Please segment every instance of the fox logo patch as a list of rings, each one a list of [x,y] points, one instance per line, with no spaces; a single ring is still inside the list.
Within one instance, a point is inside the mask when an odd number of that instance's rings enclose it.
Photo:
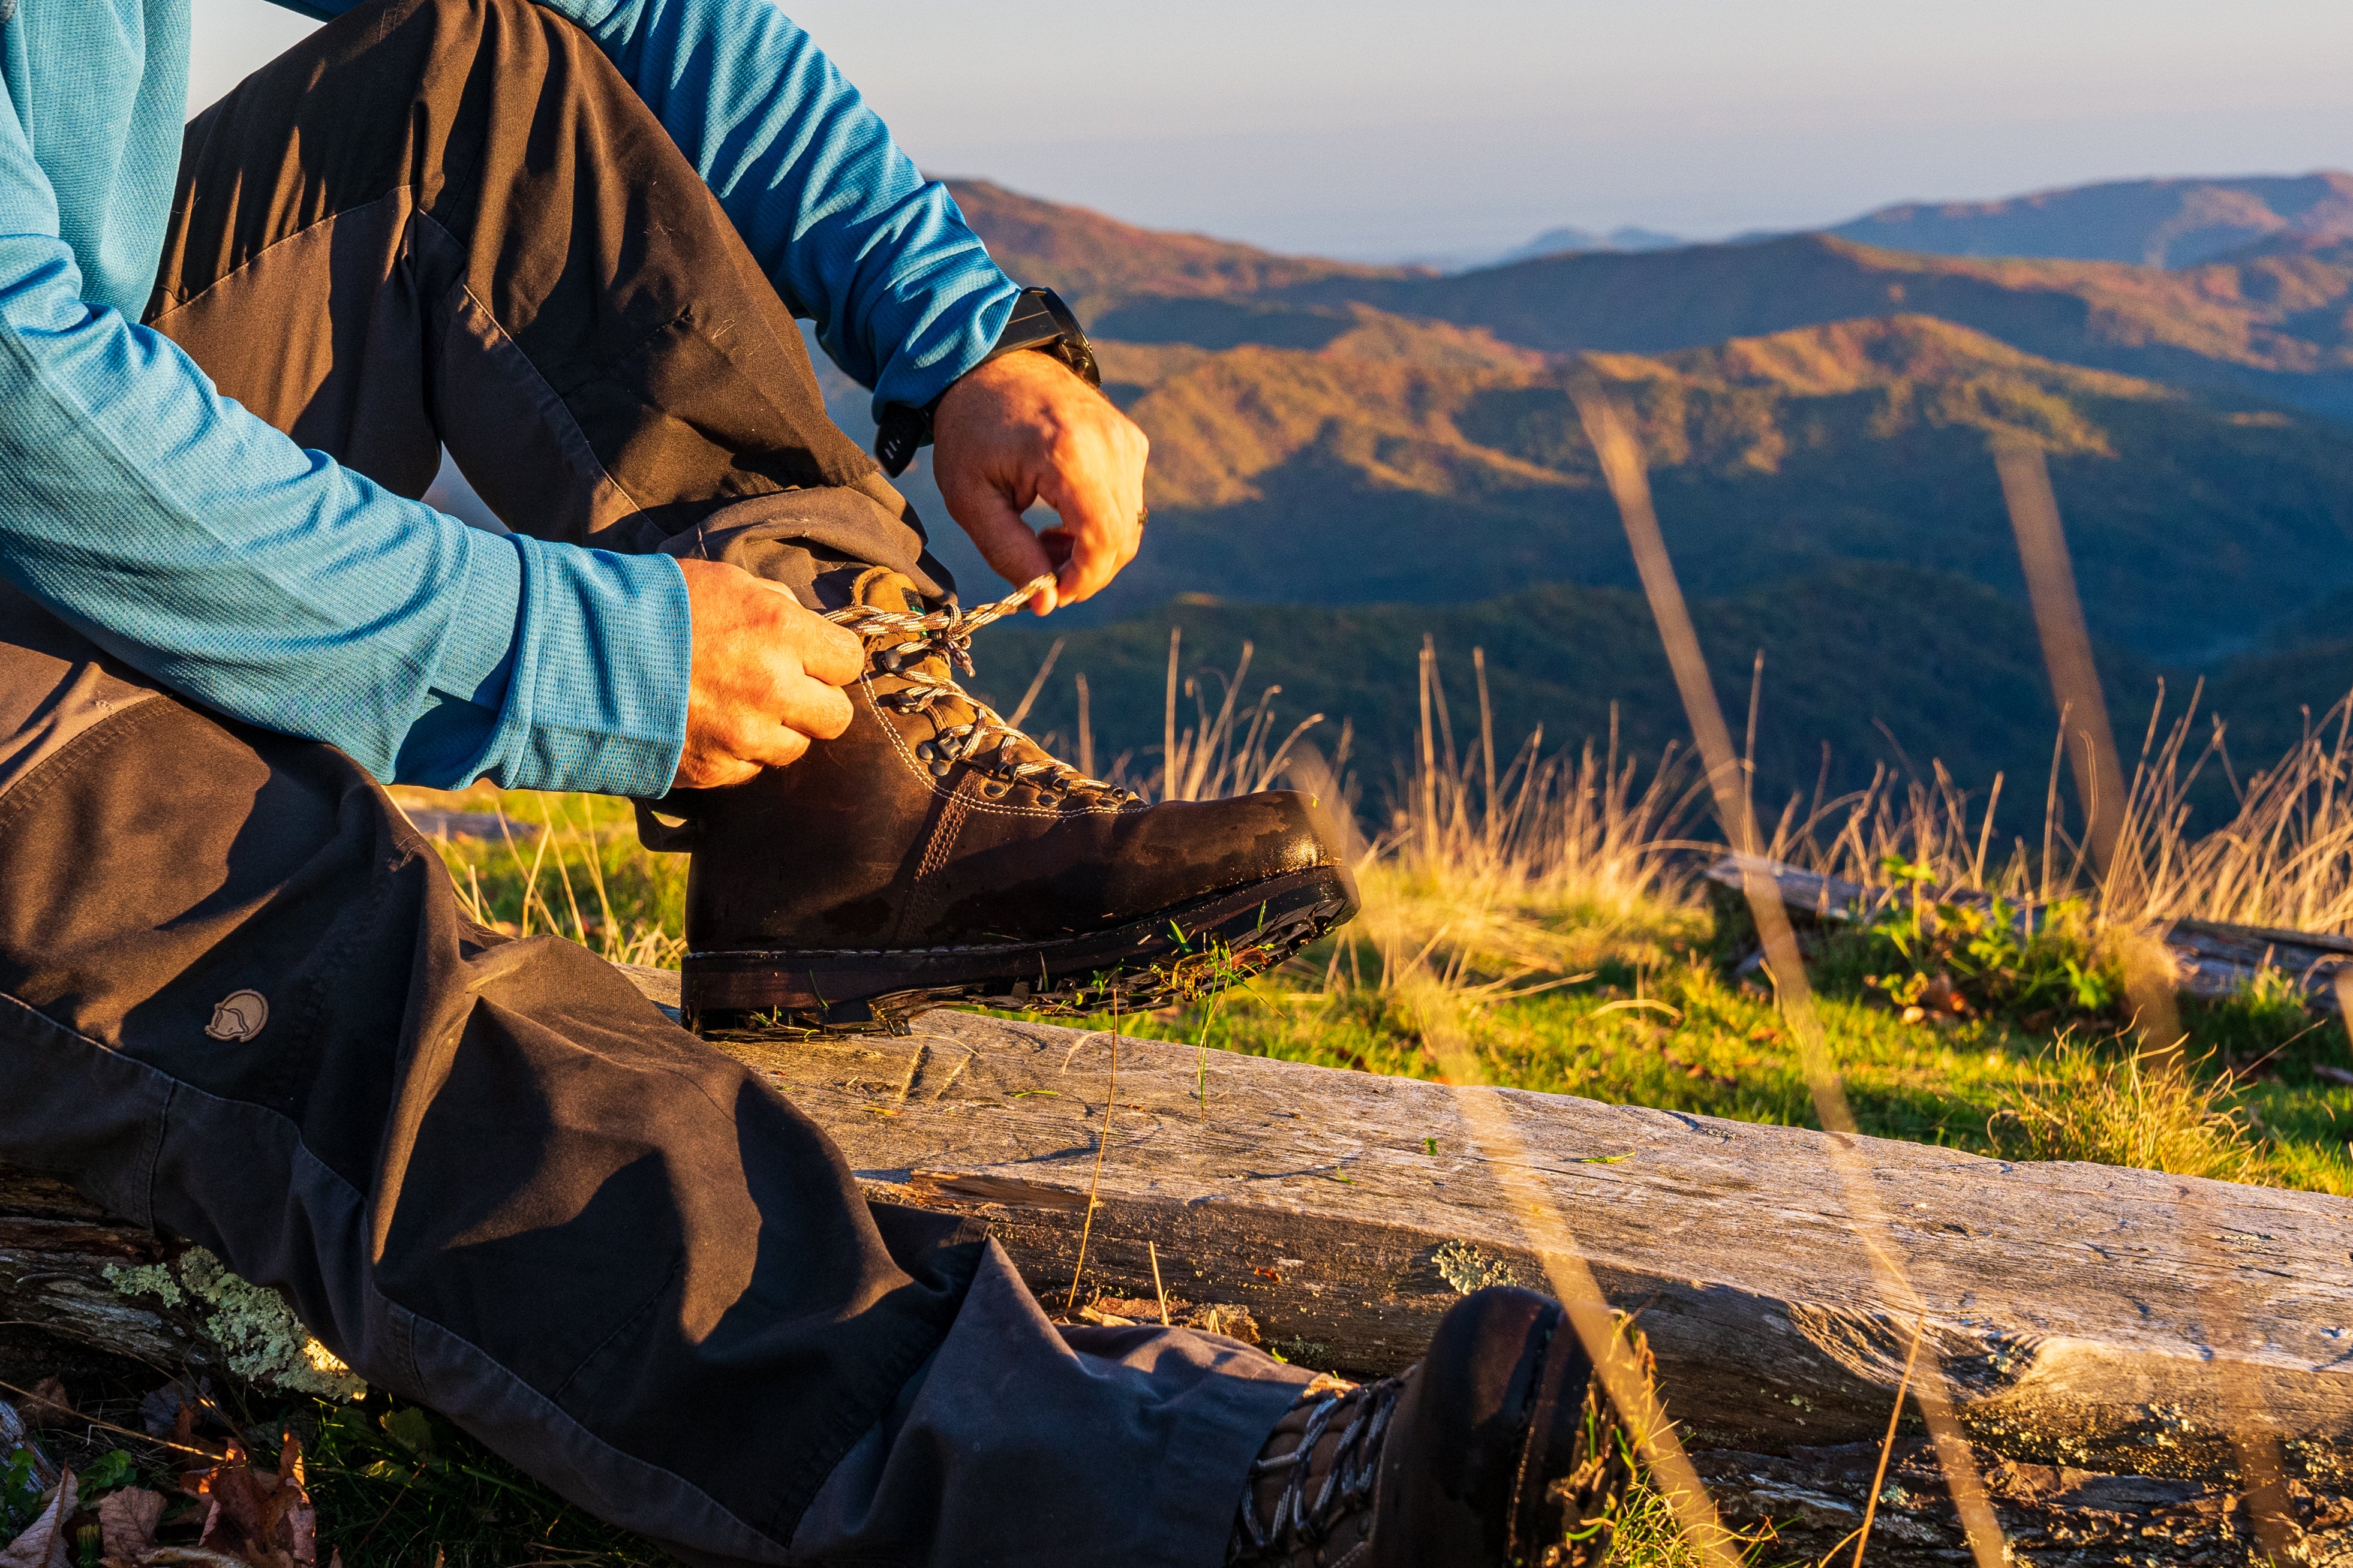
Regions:
[[[267,1001],[259,993],[248,989],[235,992],[216,1005],[212,1019],[204,1031],[206,1036],[218,1040],[238,1042],[248,1041],[259,1035],[268,1021],[269,1010]]]

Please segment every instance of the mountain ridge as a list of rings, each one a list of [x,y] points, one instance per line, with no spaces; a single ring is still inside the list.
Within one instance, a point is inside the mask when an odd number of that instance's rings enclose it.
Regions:
[[[1937,315],[2045,357],[2235,395],[2261,396],[2353,422],[2353,243],[2320,234],[2274,234],[2229,257],[2176,271],[2112,261],[1927,256],[1867,246],[1834,234],[1802,234],[1654,251],[1576,252],[1451,274],[1293,258],[1194,236],[1170,236],[983,185],[952,186],[991,251],[1015,274],[1083,293],[1092,329],[1105,338],[1228,349],[1247,343],[1315,348],[1345,330],[1349,305],[1485,329],[1503,340],[1547,352],[1663,352],[1842,320],[1902,312]]]
[[[2218,258],[2271,236],[2284,235],[2339,239],[2353,237],[2353,173],[2321,169],[2306,174],[2170,178],[2100,182],[1980,202],[1905,202],[1883,206],[1827,229],[1830,234],[1879,247],[1929,254],[2114,260],[2159,268],[2179,268]]]
[[[996,258],[1024,283],[1055,288],[1076,304],[1094,304],[1136,293],[1179,298],[1245,293],[1330,277],[1388,278],[1435,276],[1426,268],[1382,268],[1280,253],[1195,233],[1144,228],[1092,209],[1048,201],[981,179],[955,178],[943,181],[968,223]]]

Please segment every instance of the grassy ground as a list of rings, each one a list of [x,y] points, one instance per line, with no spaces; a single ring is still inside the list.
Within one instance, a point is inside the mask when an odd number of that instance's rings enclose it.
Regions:
[[[1863,984],[1861,966],[1834,943],[1817,968],[1820,1016],[1862,1130],[1872,1134],[2017,1158],[2087,1160],[2332,1193],[2353,1194],[2353,1089],[2315,1076],[2313,1068],[2353,1068],[2344,1027],[2316,1022],[2294,1002],[2264,990],[2184,1011],[2186,1077],[2143,1059],[2137,1041],[2116,1016],[2066,1019],[2036,1029],[1997,1013],[1908,1023],[1882,990]],[[1708,917],[1694,910],[1653,907],[1578,931],[1588,963],[1572,975],[1520,976],[1510,988],[1535,994],[1443,1000],[1492,1083],[1771,1124],[1815,1126],[1813,1104],[1771,991],[1762,981],[1736,981],[1719,962]],[[1366,943],[1324,942],[1289,969],[1184,1009],[1124,1020],[1129,1032],[1328,1066],[1426,1078],[1444,1076],[1429,1041],[1428,1001],[1407,989],[1349,983],[1349,965],[1371,963]]]
[[[462,901],[476,919],[511,935],[558,933],[616,961],[676,968],[682,952],[682,912],[688,857],[649,853],[638,845],[631,803],[603,796],[503,792],[484,784],[459,794],[399,787],[392,793],[438,843]],[[456,832],[447,830],[445,814],[464,819]]]

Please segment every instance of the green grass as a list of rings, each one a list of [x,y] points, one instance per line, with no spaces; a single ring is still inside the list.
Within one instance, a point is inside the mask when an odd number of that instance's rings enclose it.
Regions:
[[[307,1457],[311,1490],[321,1518],[321,1541],[340,1550],[345,1568],[402,1568],[410,1564],[446,1564],[448,1568],[503,1568],[536,1564],[545,1568],[619,1568],[670,1560],[641,1539],[601,1522],[586,1510],[561,1500],[429,1412],[375,1394],[356,1406],[314,1405]]]
[[[676,968],[682,947],[682,912],[689,857],[647,852],[638,843],[631,802],[590,795],[553,795],[480,785],[459,794],[400,787],[391,792],[406,810],[461,812],[477,818],[480,836],[438,837],[437,847],[470,915],[509,935],[557,934],[580,942],[611,960]]]
[[[2117,1020],[2074,1021],[2060,1031],[2031,1031],[1998,1015],[1908,1025],[1875,988],[1828,977],[1817,1010],[1862,1131],[2005,1157],[2152,1163],[2171,1172],[2353,1194],[2353,1089],[2317,1079],[2313,1065],[2353,1066],[2346,1031],[2334,1020],[2319,1026],[2294,1003],[2260,992],[2211,1005],[2185,1005],[2187,1079],[2168,1100],[2147,1104],[2162,1072],[2137,1062],[2136,1047]],[[1491,1083],[1768,1124],[1817,1126],[1795,1045],[1768,991],[1732,980],[1715,962],[1704,917],[1663,910],[1652,925],[1625,933],[1627,957],[1608,956],[1584,980],[1541,994],[1463,1006],[1459,1021]],[[1325,1066],[1430,1079],[1441,1076],[1410,999],[1371,986],[1322,988],[1335,949],[1327,942],[1293,968],[1189,1007],[1124,1019],[1129,1033]],[[2146,1147],[2159,1158],[2132,1163],[2118,1157]],[[2059,1108],[2073,1111],[2061,1125],[2047,1120]]]

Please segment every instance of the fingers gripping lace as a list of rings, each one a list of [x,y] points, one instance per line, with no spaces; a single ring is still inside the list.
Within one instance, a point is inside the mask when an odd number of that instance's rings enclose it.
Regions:
[[[1310,1415],[1297,1445],[1288,1455],[1254,1460],[1237,1522],[1252,1553],[1285,1552],[1320,1543],[1340,1519],[1369,1504],[1378,1472],[1382,1440],[1403,1387],[1400,1379],[1388,1379],[1321,1400]],[[1310,1497],[1310,1459],[1345,1406],[1349,1420],[1337,1436],[1332,1464]],[[1287,1468],[1290,1473],[1267,1519],[1260,1520],[1256,1505],[1259,1480]]]
[[[944,728],[918,752],[936,773],[944,773],[951,763],[967,762],[1012,781],[1037,780],[1060,791],[1077,790],[1125,798],[1126,792],[1039,752],[1043,760],[1020,761],[1020,745],[1029,736],[966,692],[951,674],[942,678],[922,668],[923,661],[937,656],[955,672],[974,674],[969,645],[973,633],[1018,610],[1056,579],[1043,574],[1006,597],[968,610],[897,611],[855,605],[825,616],[865,639],[874,666],[905,683],[902,689],[876,700],[902,714],[923,713],[943,699],[960,699],[976,711],[974,722]]]

